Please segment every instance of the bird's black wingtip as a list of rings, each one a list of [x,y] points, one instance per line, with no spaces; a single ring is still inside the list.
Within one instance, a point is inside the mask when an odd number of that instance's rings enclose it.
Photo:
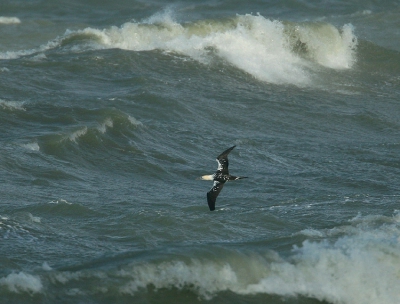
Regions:
[[[207,193],[207,200],[210,211],[214,211],[215,209],[215,201],[212,197],[210,193]]]
[[[217,158],[217,160],[221,159],[222,158],[226,158],[229,153],[237,146],[235,145],[231,147],[222,152]]]

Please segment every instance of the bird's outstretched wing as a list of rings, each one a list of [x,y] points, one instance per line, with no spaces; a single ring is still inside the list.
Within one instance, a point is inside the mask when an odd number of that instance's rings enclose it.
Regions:
[[[213,186],[207,194],[207,199],[210,210],[211,211],[215,210],[215,205],[216,199],[222,189],[224,185],[225,184],[217,181],[214,181],[214,185]]]
[[[228,155],[236,146],[235,144],[234,146],[228,149],[223,152],[217,157],[218,167],[217,171],[218,171],[224,174],[229,174],[228,167],[229,166]]]

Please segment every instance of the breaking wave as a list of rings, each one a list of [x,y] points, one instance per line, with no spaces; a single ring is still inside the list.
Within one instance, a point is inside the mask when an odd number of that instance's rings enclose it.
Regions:
[[[352,224],[330,232],[330,234],[346,234],[331,242],[327,239],[318,242],[306,241],[299,247],[293,248],[290,258],[282,258],[272,251],[265,254],[224,253],[225,259],[210,260],[198,259],[168,261],[135,265],[120,272],[120,274],[125,276],[131,280],[120,288],[120,292],[134,294],[142,288],[153,286],[157,289],[164,288],[190,289],[205,299],[211,299],[216,293],[228,290],[241,295],[267,294],[288,297],[303,296],[333,303],[396,303],[400,296],[398,286],[400,282],[400,243],[399,214],[393,218],[373,217],[355,218]],[[380,227],[370,228],[377,225]]]
[[[133,51],[147,51],[158,50],[168,53],[177,53],[191,58],[206,65],[219,60],[245,72],[262,81],[279,84],[293,84],[301,86],[309,84],[311,80],[310,70],[314,65],[332,69],[347,69],[352,67],[356,60],[357,38],[354,34],[353,25],[347,24],[339,29],[328,23],[287,23],[277,20],[271,20],[260,15],[241,15],[225,20],[204,20],[188,23],[178,23],[172,16],[172,12],[166,11],[155,15],[141,22],[128,22],[119,27],[114,26],[106,29],[87,28],[82,30],[74,31],[67,30],[63,36],[51,41],[35,50],[28,50],[0,53],[0,59],[11,59],[46,51],[60,46],[68,48],[72,43],[72,51],[83,51],[89,49],[97,49],[116,48]]]
[[[400,297],[399,285],[400,281],[400,216],[397,212],[393,217],[375,216],[357,216],[348,225],[320,231],[312,236],[337,236],[319,241],[305,240],[301,246],[294,247],[288,257],[283,257],[271,250],[264,251],[235,250],[214,246],[211,251],[202,249],[187,255],[180,250],[144,260],[140,259],[132,262],[130,256],[110,258],[110,267],[97,268],[81,266],[63,270],[56,270],[45,262],[41,274],[33,275],[13,273],[0,279],[0,285],[6,286],[11,292],[47,293],[44,287],[54,284],[59,286],[58,293],[64,292],[70,296],[73,289],[73,296],[87,295],[118,294],[135,298],[140,297],[150,291],[178,292],[183,291],[190,292],[204,300],[210,300],[222,292],[229,291],[239,295],[272,295],[284,297],[305,297],[333,303],[359,304],[374,303],[396,303]],[[304,233],[309,235],[309,230]],[[117,260],[119,265],[114,265]]]

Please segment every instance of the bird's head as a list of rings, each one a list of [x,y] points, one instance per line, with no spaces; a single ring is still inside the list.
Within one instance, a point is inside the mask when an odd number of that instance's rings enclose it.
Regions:
[[[198,178],[196,179],[201,180],[213,180],[213,175],[204,175]]]

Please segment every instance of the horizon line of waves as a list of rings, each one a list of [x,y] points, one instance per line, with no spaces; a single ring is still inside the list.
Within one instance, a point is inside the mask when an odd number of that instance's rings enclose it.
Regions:
[[[77,289],[77,295],[102,294],[109,292],[138,297],[149,291],[169,290],[188,291],[204,300],[210,300],[219,293],[229,291],[243,296],[264,294],[291,297],[301,296],[331,303],[359,304],[377,303],[388,304],[396,303],[400,297],[399,285],[400,281],[400,213],[391,217],[375,220],[368,217],[355,219],[349,233],[340,237],[333,241],[326,239],[318,242],[304,241],[301,247],[295,246],[289,257],[282,257],[276,252],[259,249],[255,251],[216,247],[184,255],[171,253],[152,258],[146,261],[142,259],[132,262],[130,257],[125,266],[123,261],[115,265],[112,257],[110,261],[111,268],[104,265],[97,269],[82,267],[78,270],[57,270],[46,264],[47,271],[36,277],[47,288],[61,283],[66,293],[81,280],[91,283]],[[51,292],[46,290],[38,288],[39,292]],[[57,293],[62,291],[57,287]]]
[[[169,10],[155,15],[141,22],[128,22],[119,27],[115,26],[105,29],[86,28],[81,30],[73,31],[67,30],[65,34],[42,46],[37,50],[0,53],[0,59],[10,59],[41,52],[58,47],[78,52],[90,49],[101,49],[116,48],[133,51],[147,51],[158,50],[168,53],[178,53],[189,57],[203,64],[211,64],[217,59],[235,67],[262,81],[279,84],[294,84],[300,86],[308,85],[311,81],[310,71],[314,65],[332,69],[350,69],[356,61],[356,51],[358,42],[352,24],[346,24],[340,30],[331,24],[319,22],[297,23],[289,23],[277,20],[271,20],[260,15],[241,15],[225,20],[202,20],[189,23],[179,23],[175,21]]]

